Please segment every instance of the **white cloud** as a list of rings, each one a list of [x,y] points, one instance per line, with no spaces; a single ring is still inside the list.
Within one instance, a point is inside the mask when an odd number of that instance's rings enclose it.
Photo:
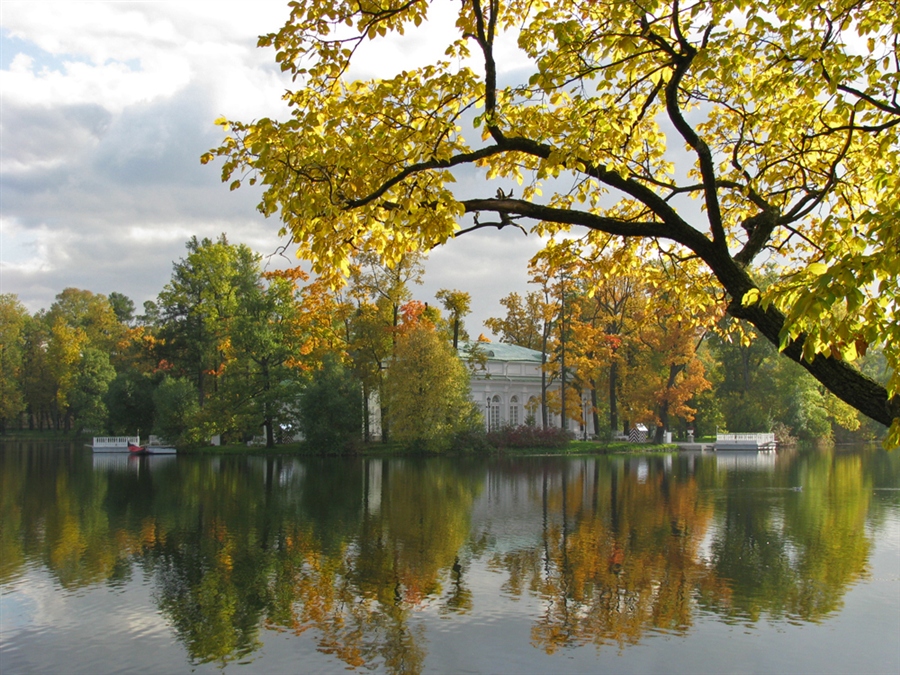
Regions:
[[[200,154],[219,143],[222,134],[211,122],[220,115],[242,120],[287,116],[281,94],[294,85],[275,65],[273,50],[256,48],[258,35],[278,30],[288,16],[287,2],[52,2],[3,0],[2,35],[5,69],[0,72],[0,100],[2,245],[0,249],[0,284],[3,292],[15,292],[32,312],[51,304],[55,295],[68,286],[104,293],[122,291],[138,304],[155,297],[171,275],[172,262],[185,255],[184,242],[192,235],[215,238],[221,233],[268,256],[285,242],[277,236],[279,222],[264,219],[254,210],[260,192],[245,188],[231,193],[219,181],[218,168],[199,165]],[[420,299],[432,302],[435,290],[450,286],[472,293],[474,310],[468,329],[477,336],[483,319],[501,310],[496,300],[524,284],[526,262],[539,242],[503,232],[467,236],[432,254],[425,286],[415,292]],[[448,41],[442,30],[454,20],[455,2],[445,0],[432,6],[433,22],[401,39],[364,44],[358,77],[384,75],[442,58]]]

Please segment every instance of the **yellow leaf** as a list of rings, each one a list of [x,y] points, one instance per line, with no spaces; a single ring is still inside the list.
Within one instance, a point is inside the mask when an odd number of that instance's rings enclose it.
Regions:
[[[760,292],[758,288],[753,288],[745,293],[741,301],[742,306],[751,306],[758,303],[760,298]]]

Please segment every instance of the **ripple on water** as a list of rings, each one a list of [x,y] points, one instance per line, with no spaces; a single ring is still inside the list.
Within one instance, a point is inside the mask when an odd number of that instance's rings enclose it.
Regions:
[[[139,581],[128,581],[128,594],[106,583],[94,583],[75,589],[65,589],[45,571],[30,570],[19,578],[3,585],[0,597],[0,646],[3,652],[3,675],[40,672],[61,672],[59,664],[70,664],[69,672],[114,672],[118,670],[139,671],[135,663],[153,663],[153,654],[171,645],[173,638],[170,627],[150,599],[150,589]],[[136,661],[136,651],[144,652]]]

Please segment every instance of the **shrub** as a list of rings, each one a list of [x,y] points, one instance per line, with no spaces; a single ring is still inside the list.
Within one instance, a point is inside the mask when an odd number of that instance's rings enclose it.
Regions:
[[[792,428],[781,422],[775,422],[772,427],[778,446],[782,448],[793,447],[797,445],[798,439],[796,436],[792,435]]]
[[[488,443],[487,434],[481,427],[461,430],[454,434],[450,443],[450,451],[459,453],[468,452],[482,453],[491,451],[494,448]]]
[[[498,449],[513,448],[552,448],[557,449],[565,447],[573,437],[570,431],[553,427],[544,429],[539,427],[527,425],[519,426],[505,426],[487,433],[487,442],[490,446]]]

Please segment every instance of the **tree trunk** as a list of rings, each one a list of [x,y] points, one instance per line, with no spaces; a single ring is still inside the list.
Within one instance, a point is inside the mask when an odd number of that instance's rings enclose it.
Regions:
[[[664,437],[664,432],[669,429],[669,403],[667,398],[660,405],[658,413],[659,423],[656,428],[654,438],[654,443],[659,444],[663,443]],[[667,391],[673,388],[678,375],[686,367],[683,365],[670,364],[670,370],[666,388]]]
[[[549,428],[549,421],[547,399],[547,380],[545,367],[547,359],[547,353],[548,331],[546,323],[542,334],[541,351],[542,364],[541,369],[541,404],[542,426],[543,430]]]
[[[265,399],[263,404],[264,412],[264,423],[266,431],[266,448],[274,448],[275,444],[273,424],[273,417],[271,407],[271,401],[269,400],[268,393],[270,389],[270,380],[268,363],[262,363],[262,374],[264,382]]]
[[[594,434],[598,437],[600,428],[598,406],[598,397],[596,389],[596,384],[595,380],[591,380],[591,399],[592,411]]]
[[[611,433],[616,434],[618,430],[617,401],[617,379],[618,365],[615,360],[610,363],[609,374],[609,418]]]
[[[364,441],[367,445],[370,441],[369,395],[369,391],[368,386],[364,384],[363,387],[363,396],[364,434]]]

